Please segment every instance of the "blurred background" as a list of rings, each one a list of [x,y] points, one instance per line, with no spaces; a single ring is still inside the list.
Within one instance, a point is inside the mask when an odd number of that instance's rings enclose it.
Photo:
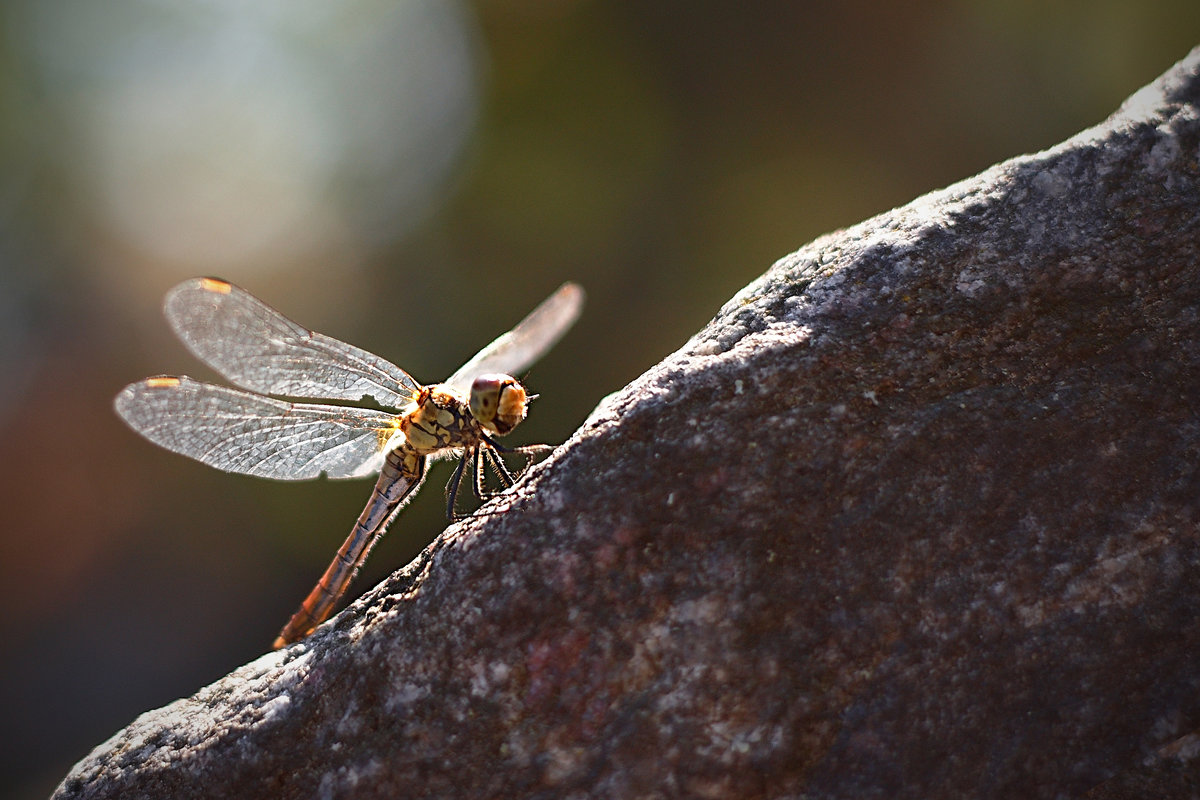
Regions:
[[[1050,146],[1103,118],[1200,42],[1200,3],[1099,2],[731,3],[621,1],[279,0],[4,0],[0,19],[0,607],[0,795],[44,798],[74,762],[141,712],[189,694],[263,652],[331,558],[370,493],[370,481],[283,484],[223,474],[158,449],[126,429],[111,410],[112,398],[127,382],[162,372],[214,378],[175,342],[159,310],[164,291],[186,276],[213,274],[238,282],[300,323],[382,354],[425,382],[438,381],[568,278],[586,286],[590,300],[580,323],[527,377],[542,399],[513,440],[555,443],[567,438],[598,401],[680,346],[739,288],[815,235],[852,224],[1018,154]],[[356,596],[409,559],[443,529],[444,464],[374,554],[352,592]]]

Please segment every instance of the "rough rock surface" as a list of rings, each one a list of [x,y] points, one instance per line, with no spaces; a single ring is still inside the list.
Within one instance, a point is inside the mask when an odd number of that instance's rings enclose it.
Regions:
[[[1200,774],[1194,733],[1200,726],[1200,48],[1097,128],[803,247],[735,297],[684,348],[602,405],[567,445],[507,499],[508,511],[452,527],[421,556],[300,646],[265,656],[191,697],[142,716],[78,764],[58,789],[57,798],[232,797],[622,797],[779,798],[1144,797],[1164,786],[1187,797]]]

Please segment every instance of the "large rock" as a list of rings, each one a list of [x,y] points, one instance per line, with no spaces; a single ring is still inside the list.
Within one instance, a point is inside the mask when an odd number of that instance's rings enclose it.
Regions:
[[[1200,688],[1200,48],[1097,128],[803,247],[736,296],[683,349],[601,405],[579,432],[507,500],[508,510],[453,527],[418,558],[303,644],[260,659],[191,697],[143,716],[76,765],[57,798],[217,797],[846,797],[1137,797],[1149,786],[1195,786]]]

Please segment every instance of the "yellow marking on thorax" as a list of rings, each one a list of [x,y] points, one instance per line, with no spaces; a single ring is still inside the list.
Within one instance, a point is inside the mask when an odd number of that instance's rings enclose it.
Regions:
[[[145,379],[145,385],[149,388],[169,388],[177,386],[181,383],[179,378],[162,376],[149,378]]]
[[[205,290],[223,294],[229,294],[232,288],[231,284],[222,280],[211,278],[200,278],[200,287]]]
[[[446,448],[473,446],[477,437],[470,413],[464,401],[457,394],[436,388],[423,391],[414,410],[402,418],[401,426],[410,447],[419,452],[428,454]]]

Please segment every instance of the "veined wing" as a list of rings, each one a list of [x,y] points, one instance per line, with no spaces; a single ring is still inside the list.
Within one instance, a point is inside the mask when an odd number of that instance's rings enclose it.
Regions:
[[[357,401],[368,395],[385,407],[401,409],[412,400],[420,387],[406,372],[382,358],[351,345],[300,326],[235,285],[213,278],[196,278],[181,283],[168,292],[164,307],[165,315],[179,338],[196,356],[238,386],[264,394],[293,397]]]
[[[584,299],[584,291],[579,285],[569,282],[563,285],[539,305],[511,330],[498,338],[478,353],[444,382],[469,395],[474,377],[486,373],[501,373],[515,375],[523,371],[552,347],[571,326],[580,314]]]
[[[371,409],[292,403],[181,377],[159,376],[128,385],[115,399],[116,412],[137,432],[166,449],[225,471],[284,480],[314,479],[323,472],[331,478],[352,478],[372,474],[381,468],[385,443],[396,431],[397,416]]]

